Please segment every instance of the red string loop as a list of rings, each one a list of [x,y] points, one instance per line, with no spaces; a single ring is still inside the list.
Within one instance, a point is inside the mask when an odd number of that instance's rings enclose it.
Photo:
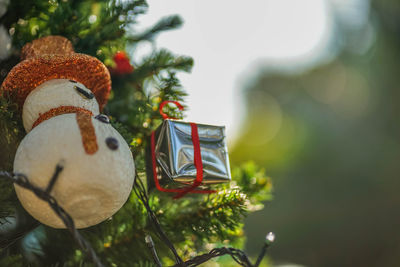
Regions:
[[[176,119],[178,118],[168,116],[168,115],[163,112],[163,110],[164,106],[168,103],[172,103],[176,105],[179,109],[179,110],[183,110],[184,108],[178,101],[174,101],[166,100],[161,103],[159,107],[159,111],[162,116],[164,120],[167,119]]]

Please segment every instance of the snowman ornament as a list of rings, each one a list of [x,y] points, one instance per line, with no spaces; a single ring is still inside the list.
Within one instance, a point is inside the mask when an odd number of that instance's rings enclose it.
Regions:
[[[128,145],[122,137],[110,124],[107,116],[99,113],[106,103],[111,89],[110,75],[106,67],[97,59],[87,55],[75,53],[69,40],[60,36],[47,36],[26,44],[22,50],[22,61],[12,69],[2,84],[0,93],[7,93],[22,109],[22,121],[27,134],[18,147],[14,162],[14,172],[25,174],[31,183],[44,189],[48,186],[57,164],[63,164],[63,169],[51,190],[51,194],[72,217],[77,228],[83,228],[95,225],[109,218],[123,206],[130,194],[133,185],[135,168],[133,159]],[[15,185],[17,196],[25,209],[36,219],[42,223],[55,228],[65,228],[64,224],[46,202],[36,197],[31,191]]]

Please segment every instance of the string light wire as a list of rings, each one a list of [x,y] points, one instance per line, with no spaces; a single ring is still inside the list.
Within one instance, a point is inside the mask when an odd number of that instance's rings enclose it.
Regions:
[[[195,257],[189,260],[185,261],[180,257],[176,249],[163,230],[154,212],[150,207],[148,195],[144,185],[136,173],[133,190],[145,207],[150,221],[156,230],[156,234],[171,251],[174,255],[175,259],[175,263],[174,267],[192,267],[197,266],[214,258],[229,254],[235,262],[244,267],[258,267],[268,248],[273,242],[275,237],[273,233],[269,233],[266,237],[266,241],[259,256],[255,264],[251,263],[246,253],[239,249],[223,247],[213,249],[209,252]],[[102,263],[91,245],[79,232],[76,228],[72,217],[59,205],[57,201],[50,193],[63,169],[63,161],[56,165],[54,173],[49,182],[48,186],[44,190],[30,183],[26,175],[19,173],[13,173],[0,171],[0,176],[8,178],[15,184],[31,191],[39,198],[47,202],[60,219],[61,219],[82,251],[85,253],[89,260],[93,262],[96,267],[105,267]],[[145,241],[152,254],[154,262],[158,267],[162,266],[157,254],[154,243],[150,235],[147,235]]]
[[[104,267],[94,250],[88,241],[86,241],[76,228],[73,220],[71,216],[59,205],[57,201],[54,197],[50,195],[50,191],[52,187],[56,181],[64,166],[57,164],[55,172],[47,188],[44,190],[30,183],[28,179],[24,174],[16,173],[12,174],[8,172],[0,171],[0,176],[6,177],[13,181],[16,184],[22,187],[31,191],[39,198],[49,203],[50,206],[53,210],[64,223],[74,239],[81,249],[87,256],[95,265],[97,267]]]
[[[140,178],[136,173],[133,190],[137,196],[142,202],[146,208],[150,220],[158,233],[158,235],[163,242],[168,246],[175,256],[176,262],[175,267],[192,267],[197,266],[212,259],[213,258],[222,256],[227,254],[231,256],[233,260],[237,262],[240,265],[246,267],[258,267],[266,253],[268,247],[274,242],[275,236],[272,232],[268,233],[266,237],[266,241],[259,255],[255,264],[251,263],[246,253],[239,249],[223,247],[219,248],[214,248],[209,252],[195,257],[187,261],[183,261],[178,254],[174,246],[163,231],[161,226],[154,212],[151,208],[149,204],[149,199],[144,185]],[[151,248],[151,253],[157,255],[154,245]],[[155,259],[155,263],[159,266],[157,261]]]

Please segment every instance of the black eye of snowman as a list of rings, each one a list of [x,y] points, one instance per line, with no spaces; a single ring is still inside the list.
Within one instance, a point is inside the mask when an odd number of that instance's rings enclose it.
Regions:
[[[108,137],[107,139],[106,137],[106,143],[109,148],[109,149],[113,150],[117,150],[119,146],[118,140],[116,138],[112,137]]]
[[[94,94],[83,89],[83,88],[76,86],[74,86],[74,88],[78,93],[79,94],[83,97],[87,99],[92,99],[94,98]]]
[[[105,123],[110,124],[110,120],[109,120],[108,116],[107,116],[103,114],[100,114],[94,117],[101,122]]]

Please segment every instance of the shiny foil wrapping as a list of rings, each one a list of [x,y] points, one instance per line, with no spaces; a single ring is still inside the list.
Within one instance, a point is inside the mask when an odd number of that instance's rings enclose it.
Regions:
[[[184,188],[190,186],[196,178],[196,167],[194,163],[194,148],[191,135],[191,128],[190,123],[167,119],[162,124],[155,132],[155,152],[157,171],[157,175],[160,185],[166,188]],[[227,182],[231,180],[229,160],[226,142],[225,127],[200,124],[197,124],[200,144],[201,155],[203,167],[203,179],[199,189],[204,188],[209,188],[209,185]],[[149,183],[149,189],[154,188],[154,179],[152,169],[151,146],[149,145],[147,149],[147,171]]]

